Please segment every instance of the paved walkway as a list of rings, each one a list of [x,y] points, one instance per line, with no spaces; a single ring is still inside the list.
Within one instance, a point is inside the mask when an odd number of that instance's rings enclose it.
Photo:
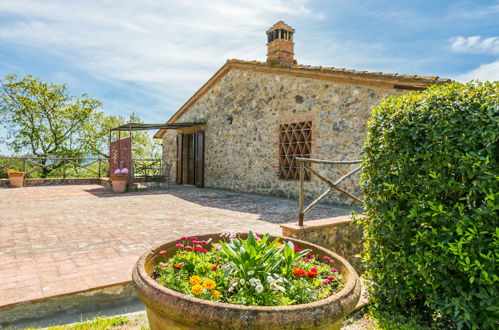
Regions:
[[[20,189],[0,188],[0,308],[22,302],[30,301],[122,283],[130,281],[132,266],[146,250],[160,243],[186,235],[220,232],[252,230],[258,232],[280,234],[279,223],[296,221],[297,202],[292,200],[212,189],[171,185],[169,190],[161,191],[147,191],[115,195],[106,187],[98,185],[61,185],[50,186],[27,187]],[[321,206],[308,217],[314,219],[348,214],[349,209]]]

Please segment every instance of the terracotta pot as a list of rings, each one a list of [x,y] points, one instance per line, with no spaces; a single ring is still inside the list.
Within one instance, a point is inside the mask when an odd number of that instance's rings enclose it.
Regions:
[[[126,190],[128,180],[128,176],[124,175],[113,175],[112,174],[111,179],[113,190],[116,193],[124,193]]]
[[[178,248],[174,245],[180,241],[172,241],[157,247],[143,255],[137,262],[133,270],[132,279],[136,292],[146,307],[150,329],[157,329],[340,329],[345,316],[352,312],[360,298],[361,286],[357,273],[347,261],[338,255],[328,250],[313,244],[295,239],[283,238],[284,240],[293,242],[301,248],[311,249],[313,254],[319,257],[328,256],[335,260],[334,267],[338,269],[343,278],[344,286],[339,292],[325,299],[311,303],[291,306],[246,306],[208,301],[183,294],[167,288],[159,284],[150,277],[158,262],[164,261],[164,257],[171,257]],[[226,239],[217,234],[197,236],[199,240],[213,239],[212,243]],[[165,255],[158,254],[162,249],[167,251]]]
[[[10,173],[8,174],[9,180],[9,184],[11,188],[19,188],[23,187],[24,183],[25,172],[13,172],[15,173]]]

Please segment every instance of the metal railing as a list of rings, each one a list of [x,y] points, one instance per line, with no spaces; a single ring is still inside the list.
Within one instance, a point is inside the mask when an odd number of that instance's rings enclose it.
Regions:
[[[107,176],[109,165],[108,158],[67,158],[45,157],[0,157],[0,172],[5,173],[7,168],[12,168],[20,171],[25,172],[26,177],[41,178],[67,178],[90,177],[99,177]]]
[[[7,176],[5,171],[9,168],[24,172],[26,177],[37,178],[99,178],[109,176],[109,158],[66,158],[44,157],[0,157],[0,176]],[[139,175],[147,171],[163,168],[161,159],[133,159],[134,169],[134,173]]]
[[[298,218],[299,226],[303,226],[304,216],[323,199],[330,195],[333,191],[337,191],[349,198],[362,205],[364,205],[364,201],[338,186],[343,181],[354,174],[358,172],[362,169],[362,166],[358,166],[344,175],[334,182],[331,181],[320,174],[316,170],[312,169],[311,164],[344,165],[360,164],[362,160],[342,161],[323,160],[307,158],[294,158],[299,164],[299,177],[300,185]],[[317,178],[328,186],[328,189],[313,201],[304,209],[304,192],[305,170]]]

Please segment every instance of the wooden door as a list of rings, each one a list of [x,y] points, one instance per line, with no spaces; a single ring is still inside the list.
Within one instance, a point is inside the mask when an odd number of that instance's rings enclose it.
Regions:
[[[177,134],[177,142],[176,163],[176,183],[178,184],[182,184],[183,180],[182,170],[183,164],[182,159],[183,161],[183,139],[184,135],[183,134],[179,134],[178,136]]]
[[[196,139],[195,148],[195,183],[196,187],[203,187],[204,185],[204,131],[198,131],[195,135]]]
[[[189,152],[189,135],[187,134],[183,134],[182,149],[182,167],[181,165],[182,171],[182,183],[185,184],[189,184],[188,181],[188,164],[189,158],[188,160]]]
[[[187,141],[187,178],[186,183],[189,184],[194,185],[195,183],[195,168],[196,138],[196,134],[189,134],[186,139]]]

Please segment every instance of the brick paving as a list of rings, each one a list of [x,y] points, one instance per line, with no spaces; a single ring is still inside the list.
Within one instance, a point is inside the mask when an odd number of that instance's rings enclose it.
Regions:
[[[253,231],[280,234],[279,224],[296,221],[297,202],[293,200],[213,189],[170,185],[170,189],[162,191],[144,191],[114,195],[109,188],[99,185],[28,186],[20,189],[0,188],[0,308],[17,303],[42,299],[131,281],[131,270],[138,257],[148,249],[160,243],[185,235],[233,231]],[[350,208],[321,206],[308,217],[314,219],[347,214]]]

